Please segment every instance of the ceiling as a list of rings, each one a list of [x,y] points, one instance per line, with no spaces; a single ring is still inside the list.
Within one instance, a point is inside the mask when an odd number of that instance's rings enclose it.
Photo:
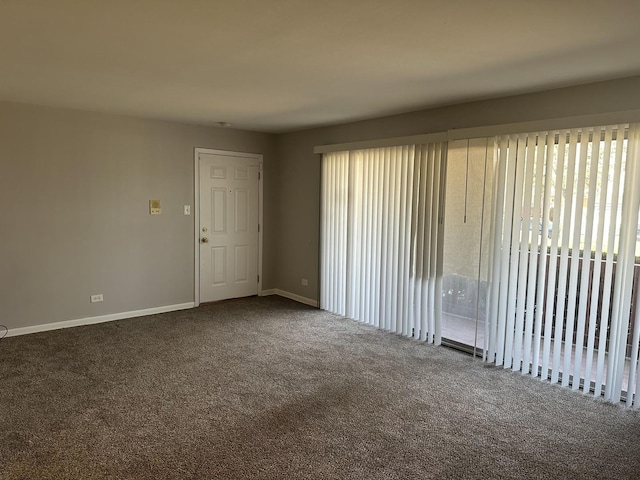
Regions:
[[[548,89],[640,74],[640,3],[636,0],[480,0],[90,0],[0,0],[0,100],[57,106],[209,125],[229,121],[233,127],[275,133],[340,123],[449,104]]]

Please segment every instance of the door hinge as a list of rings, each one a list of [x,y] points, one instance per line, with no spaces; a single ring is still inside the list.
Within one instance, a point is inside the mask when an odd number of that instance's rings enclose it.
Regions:
[[[258,180],[262,179],[261,178],[261,172],[258,172]]]
[[[260,277],[261,276],[257,275],[257,280],[258,284],[260,281]]]

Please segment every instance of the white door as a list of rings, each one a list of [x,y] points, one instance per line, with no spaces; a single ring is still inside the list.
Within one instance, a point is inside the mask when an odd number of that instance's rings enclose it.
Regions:
[[[259,161],[254,158],[199,153],[199,195],[200,303],[254,295],[258,292]]]

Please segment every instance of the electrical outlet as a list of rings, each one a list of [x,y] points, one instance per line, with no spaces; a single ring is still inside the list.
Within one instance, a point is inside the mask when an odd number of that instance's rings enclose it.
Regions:
[[[93,303],[102,302],[103,300],[103,294],[96,294],[90,296],[90,302]]]
[[[306,279],[302,279],[301,282],[302,285],[304,286],[308,286],[308,280]]]

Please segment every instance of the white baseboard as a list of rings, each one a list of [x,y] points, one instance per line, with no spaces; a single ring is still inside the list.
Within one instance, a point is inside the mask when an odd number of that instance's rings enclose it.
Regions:
[[[193,308],[195,303],[190,302],[188,303],[170,305],[139,310],[78,319],[32,326],[19,328],[9,329],[6,336],[16,336],[46,331],[66,328],[84,325],[88,325],[107,322],[124,319],[169,312]]]
[[[195,306],[194,302],[170,305],[145,309],[77,319],[59,322],[9,329],[7,333],[6,337],[16,336],[46,331],[107,322],[124,319],[188,309]],[[279,289],[268,289],[260,292],[260,296],[278,295],[313,307],[318,307],[318,301]]]
[[[260,294],[260,296],[276,295],[284,297],[295,301],[304,304],[314,307],[318,308],[318,301],[279,289],[271,289],[267,290],[263,290]]]

